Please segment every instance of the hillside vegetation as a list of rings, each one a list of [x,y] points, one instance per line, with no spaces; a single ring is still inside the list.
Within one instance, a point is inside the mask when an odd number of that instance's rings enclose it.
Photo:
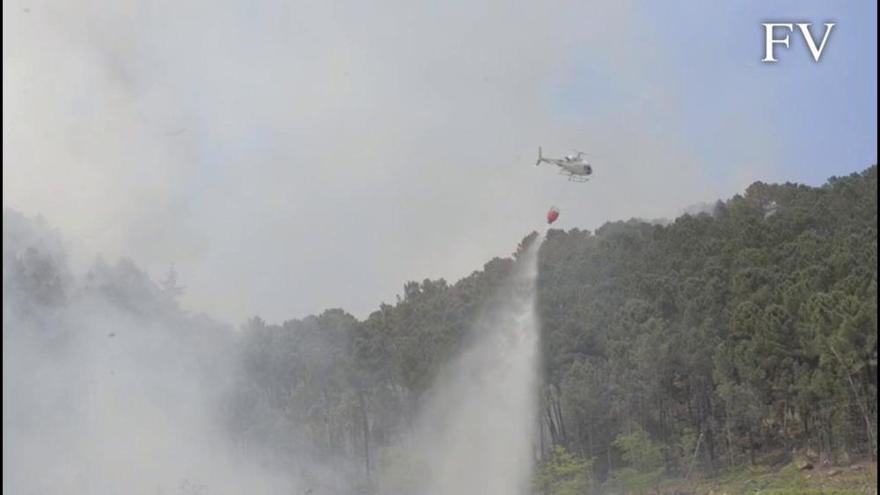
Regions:
[[[743,195],[718,203],[711,214],[685,215],[664,226],[634,221],[605,224],[595,232],[550,230],[540,252],[539,304],[542,323],[544,376],[541,448],[543,463],[535,482],[544,493],[577,493],[589,486],[638,490],[670,477],[688,478],[718,474],[741,464],[768,462],[781,466],[802,458],[814,463],[839,464],[876,455],[877,412],[877,185],[876,166],[856,175],[830,179],[824,186],[752,184]],[[407,432],[407,426],[438,368],[464,346],[479,309],[510,270],[514,259],[493,259],[480,271],[451,285],[440,279],[408,283],[396,304],[384,305],[362,322],[338,310],[276,326],[251,320],[243,346],[250,377],[245,389],[266,396],[265,410],[241,418],[245,426],[274,415],[294,423],[314,423],[308,439],[331,456],[359,458],[366,472],[395,457],[385,448]],[[283,422],[267,422],[279,431],[263,433],[270,438],[283,438]]]
[[[678,482],[718,479],[744,490],[737,477],[744,470],[794,470],[874,462],[877,446],[877,168],[873,166],[860,173],[831,179],[823,186],[754,183],[742,194],[716,204],[713,212],[684,216],[664,226],[637,221],[609,223],[596,230],[549,231],[539,253],[538,303],[542,329],[543,377],[535,491],[547,495],[608,491],[637,493]],[[362,322],[340,309],[275,325],[253,317],[231,343],[235,377],[217,408],[233,441],[244,454],[321,484],[321,466],[330,466],[339,484],[366,493],[385,493],[383,487],[417,486],[420,466],[410,465],[403,446],[422,400],[441,367],[468,344],[481,309],[516,264],[516,252],[511,257],[491,259],[481,270],[453,284],[438,279],[407,283],[395,304],[384,304]],[[8,252],[4,228],[5,289],[14,288],[24,319],[77,296],[61,258],[29,248]],[[152,312],[175,313],[176,281],[156,286],[129,263],[99,267],[101,284],[91,284],[112,303],[145,318]]]

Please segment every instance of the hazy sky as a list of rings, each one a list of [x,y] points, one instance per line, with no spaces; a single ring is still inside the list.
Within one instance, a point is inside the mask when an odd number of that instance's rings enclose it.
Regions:
[[[826,177],[858,171],[876,162],[877,52],[876,1],[698,2],[468,2],[128,1],[11,0],[3,2],[3,203],[30,215],[40,213],[68,239],[78,264],[101,252],[109,259],[128,255],[157,279],[174,263],[187,290],[185,306],[237,323],[255,313],[274,322],[340,306],[363,318],[382,301],[392,302],[406,280],[443,277],[455,281],[494,256],[509,254],[526,233],[541,226],[549,205],[561,208],[559,228],[594,228],[607,220],[674,215],[687,205],[733,195],[755,180],[821,183]],[[763,64],[763,21],[837,22],[820,63],[814,63],[797,33],[774,65]],[[550,155],[581,149],[594,154],[595,179],[587,184],[569,184],[550,168],[533,167],[538,144]]]

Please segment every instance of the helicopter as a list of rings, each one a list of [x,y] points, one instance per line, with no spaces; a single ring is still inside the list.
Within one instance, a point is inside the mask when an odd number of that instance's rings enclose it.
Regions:
[[[563,158],[545,158],[542,154],[542,149],[540,146],[538,156],[535,166],[537,166],[544,162],[554,164],[560,168],[559,174],[567,175],[569,181],[578,182],[585,182],[589,180],[589,177],[593,172],[591,164],[587,161],[585,152],[577,151],[576,154],[564,156]]]

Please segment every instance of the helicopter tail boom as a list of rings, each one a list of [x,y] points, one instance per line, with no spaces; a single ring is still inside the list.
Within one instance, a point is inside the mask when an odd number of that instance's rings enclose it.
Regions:
[[[539,145],[539,149],[538,158],[535,165],[538,166],[543,160],[542,154],[542,150],[540,146]]]

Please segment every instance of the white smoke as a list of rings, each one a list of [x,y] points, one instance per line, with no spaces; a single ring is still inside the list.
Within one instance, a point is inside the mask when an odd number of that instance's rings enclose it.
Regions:
[[[65,268],[63,250],[56,236],[14,212],[5,211],[3,241],[3,492],[25,494],[185,494],[292,493],[289,483],[237,456],[221,430],[218,407],[230,376],[232,331],[206,318],[191,317],[179,311],[174,303],[131,262],[97,263],[87,277],[75,277]]]
[[[255,447],[237,443],[227,429],[229,394],[239,376],[236,335],[229,328],[207,318],[188,315],[176,307],[174,287],[155,283],[129,260],[111,264],[99,260],[85,276],[67,269],[64,243],[44,225],[9,210],[4,211],[3,308],[3,490],[9,493],[76,494],[278,494],[351,492],[337,463],[322,461],[300,446],[292,445],[300,471],[292,472]],[[535,295],[539,238],[520,253],[509,278],[491,297],[476,323],[465,351],[447,365],[426,397],[402,452],[410,459],[402,472],[417,481],[406,489],[380,481],[377,493],[429,495],[469,494],[512,495],[529,493],[536,423],[538,336]],[[320,478],[306,482],[305,470]]]

